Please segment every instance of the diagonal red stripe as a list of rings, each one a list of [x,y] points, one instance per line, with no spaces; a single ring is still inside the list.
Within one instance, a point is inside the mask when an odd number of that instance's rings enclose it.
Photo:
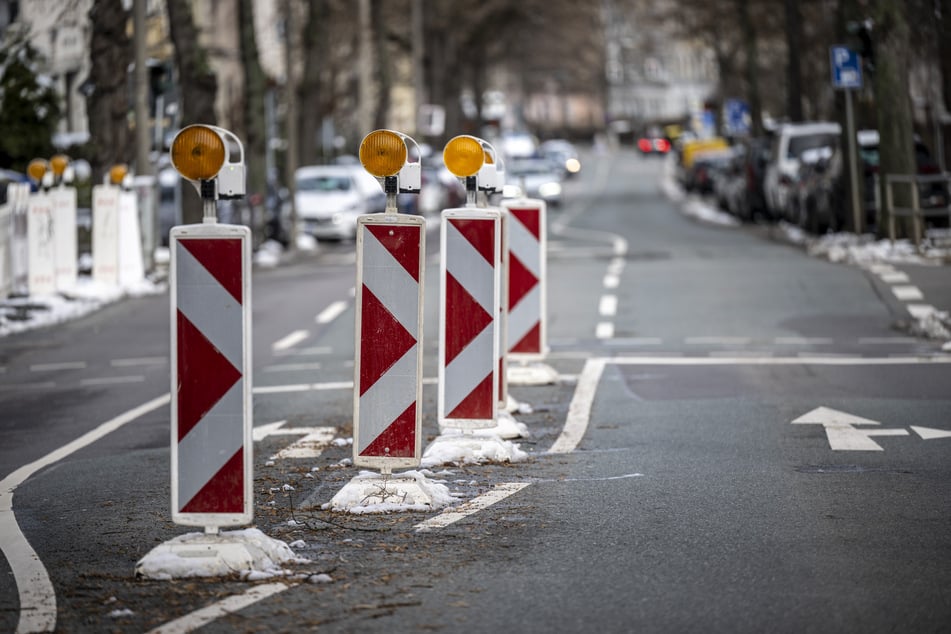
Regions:
[[[396,319],[376,296],[364,285],[362,289],[363,295],[363,304],[361,318],[360,389],[361,396],[416,343],[416,339]]]
[[[241,239],[233,238],[195,238],[179,240],[183,247],[191,253],[201,264],[235,299],[238,303],[242,304],[242,246]]]
[[[540,210],[532,208],[528,209],[522,208],[516,209],[511,207],[509,211],[538,241],[540,238]]]
[[[199,491],[194,497],[182,506],[180,513],[242,513],[244,509],[244,487],[243,448],[240,448]]]
[[[538,283],[538,278],[516,257],[514,253],[510,253],[509,264],[509,293],[508,304],[510,312]]]
[[[361,456],[390,457],[414,457],[416,445],[416,403],[414,402],[360,453]]]
[[[236,382],[243,376],[182,313],[177,313],[177,368],[178,440],[181,441],[188,433]]]
[[[513,353],[522,353],[526,354],[533,353],[541,353],[540,323],[536,323],[509,351]]]
[[[367,228],[377,239],[394,257],[412,277],[415,281],[419,282],[420,244],[421,229],[417,226],[379,225],[366,225]]]
[[[445,364],[447,365],[480,333],[492,322],[492,315],[485,311],[479,304],[453,276],[446,272],[446,301]]]
[[[494,406],[492,393],[493,387],[493,374],[490,373],[462,400],[453,411],[448,414],[446,418],[469,419],[492,419],[494,414]]]
[[[493,219],[451,219],[450,222],[489,264],[494,266],[494,254],[495,236]]]

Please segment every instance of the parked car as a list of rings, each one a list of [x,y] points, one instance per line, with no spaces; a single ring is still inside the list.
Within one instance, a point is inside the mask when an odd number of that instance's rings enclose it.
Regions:
[[[569,178],[574,176],[580,172],[581,168],[581,164],[576,148],[568,141],[560,139],[553,139],[543,142],[539,147],[539,153],[549,159],[556,168],[562,174],[563,178]]]
[[[728,147],[724,149],[716,149],[695,153],[690,167],[686,170],[684,183],[686,191],[693,191],[703,194],[714,193],[714,180],[717,174],[727,169],[734,156],[733,151]]]
[[[5,204],[7,201],[7,186],[13,183],[29,183],[29,178],[25,174],[5,169],[0,169],[0,204]]]
[[[798,176],[801,156],[805,151],[824,147],[833,148],[837,145],[841,130],[839,124],[834,122],[813,122],[809,123],[783,124],[774,134],[763,182],[763,186],[767,211],[773,219],[790,219],[793,211],[791,205]]]
[[[342,240],[356,238],[357,217],[363,214],[384,212],[386,197],[378,181],[358,165],[319,165],[299,168],[295,173],[296,191],[295,200],[297,215],[303,230],[319,239]]]
[[[505,165],[505,185],[503,189],[503,197],[509,198],[523,196],[542,199],[551,206],[559,206],[562,202],[562,193],[561,174],[557,172],[548,159],[541,157],[509,159]]]

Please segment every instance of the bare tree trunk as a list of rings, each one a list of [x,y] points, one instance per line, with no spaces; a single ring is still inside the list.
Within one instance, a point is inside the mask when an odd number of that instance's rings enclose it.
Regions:
[[[302,57],[304,61],[303,71],[298,90],[299,102],[303,106],[299,112],[299,150],[300,162],[306,165],[318,162],[321,153],[317,143],[325,111],[323,99],[324,92],[321,77],[329,51],[329,37],[327,26],[331,22],[330,8],[327,0],[308,0],[308,20],[302,35]]]
[[[373,116],[374,126],[377,130],[386,127],[391,102],[392,70],[391,58],[387,44],[387,17],[385,13],[383,0],[372,0],[372,25],[374,48],[373,54],[375,59],[377,81],[376,98]]]
[[[183,126],[200,123],[215,124],[217,120],[214,107],[217,90],[217,79],[208,62],[206,53],[198,42],[198,30],[193,19],[190,0],[166,0],[169,22],[169,32],[175,51],[175,59],[180,89],[180,101],[181,121]],[[187,194],[182,197],[183,213],[183,220],[186,224],[201,223],[202,207],[199,197]]]
[[[763,136],[762,107],[759,89],[757,66],[757,34],[750,13],[749,0],[737,0],[746,58],[746,64],[745,71],[747,83],[747,95],[750,109],[751,121],[751,134],[755,137]]]
[[[939,0],[940,16],[936,23],[938,48],[938,57],[941,75],[941,83],[943,98],[944,113],[951,113],[951,0]],[[945,163],[951,158],[951,126],[942,123],[942,133],[944,141],[944,151]]]
[[[906,8],[902,0],[876,0],[873,5],[875,41],[873,82],[876,98],[880,139],[880,153],[881,200],[885,201],[885,176],[889,174],[915,175],[917,171],[914,150],[913,127],[908,82],[909,46],[909,28],[906,18]],[[911,207],[911,192],[908,186],[898,186],[894,192],[894,203],[896,207]],[[883,204],[882,226],[878,228],[880,235],[888,224],[887,211]],[[905,235],[911,235],[906,229]]]
[[[787,65],[787,115],[792,122],[803,121],[801,67],[800,60],[802,41],[802,19],[799,6],[799,0],[785,0],[786,30],[788,58]]]
[[[240,51],[243,73],[243,85],[242,116],[240,134],[245,147],[245,161],[247,168],[247,198],[251,211],[250,225],[254,236],[263,239],[263,228],[265,205],[267,197],[266,150],[267,137],[265,119],[265,103],[267,84],[265,75],[260,63],[254,28],[253,0],[238,0],[238,20],[240,31]]]
[[[92,33],[90,56],[92,64],[88,81],[94,88],[87,105],[92,150],[91,155],[94,182],[101,182],[102,177],[113,164],[130,162],[133,156],[133,139],[128,126],[129,98],[128,94],[127,69],[132,59],[132,47],[126,31],[128,12],[124,11],[122,0],[101,0],[93,4],[90,14]]]

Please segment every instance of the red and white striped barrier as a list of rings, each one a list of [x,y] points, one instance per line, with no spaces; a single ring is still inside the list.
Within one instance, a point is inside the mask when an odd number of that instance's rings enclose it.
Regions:
[[[425,258],[425,222],[422,217],[391,214],[360,216],[357,231],[356,341],[354,407],[354,464],[389,472],[392,468],[413,467],[420,464],[421,444],[423,278]]]
[[[172,422],[171,430],[172,494],[172,518],[177,524],[212,527],[248,524],[252,519],[251,345],[250,229],[242,226],[208,224],[174,227],[170,233]]]
[[[490,428],[496,426],[499,383],[496,375],[499,369],[498,332],[501,238],[501,213],[497,210],[463,208],[443,210],[441,224],[440,317],[438,421],[440,425],[465,429]]]
[[[546,206],[544,201],[531,199],[503,201],[502,205],[508,212],[508,219],[507,314],[507,352],[514,359],[525,360],[543,358],[547,352],[546,303]]]

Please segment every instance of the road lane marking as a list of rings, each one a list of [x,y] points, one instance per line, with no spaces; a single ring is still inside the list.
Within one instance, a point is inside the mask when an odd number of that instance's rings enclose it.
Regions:
[[[713,336],[700,336],[698,337],[688,337],[684,339],[685,344],[690,345],[745,345],[751,343],[751,337]]]
[[[907,301],[922,300],[924,297],[920,289],[915,286],[909,285],[901,285],[899,286],[893,286],[892,291],[897,298],[902,301]]]
[[[316,316],[315,321],[319,324],[325,324],[329,323],[335,319],[347,309],[347,303],[343,301],[336,301],[327,306],[327,307]]]
[[[283,350],[281,351],[275,351],[275,356],[323,356],[331,354],[334,350],[328,346],[317,346],[307,348]]]
[[[323,364],[314,362],[316,363],[278,364],[264,367],[263,372],[288,372],[305,371],[320,370]]]
[[[47,381],[45,382],[30,382],[7,385],[0,385],[0,391],[15,391],[22,390],[45,389],[55,388],[56,383],[51,381]]]
[[[905,307],[911,315],[917,319],[923,319],[928,317],[936,312],[936,310],[934,306],[927,304],[909,304]]]
[[[17,632],[39,632],[56,630],[56,596],[47,571],[19,527],[13,509],[14,490],[36,472],[68,456],[146,414],[168,404],[171,395],[167,393],[115,417],[67,444],[26,465],[20,467],[0,481],[0,548],[12,572],[19,596],[20,611]]]
[[[606,317],[613,317],[617,311],[617,297],[613,295],[605,295],[600,298],[599,307],[599,315]]]
[[[627,345],[632,346],[649,346],[662,345],[664,341],[660,338],[654,337],[635,337],[631,338],[616,338],[606,343],[613,346],[623,346]]]
[[[595,336],[599,339],[612,339],[614,332],[614,324],[611,322],[599,322],[596,327]]]
[[[889,284],[908,283],[909,279],[908,275],[905,273],[897,271],[891,271],[880,273],[879,276],[883,281]]]
[[[262,600],[277,594],[295,586],[295,584],[279,583],[270,583],[253,586],[241,594],[230,596],[215,603],[152,629],[146,634],[185,634],[198,629],[222,617],[242,610]]]
[[[603,284],[604,288],[609,289],[616,289],[619,285],[619,275],[609,273],[603,277]]]
[[[566,421],[561,433],[549,450],[549,453],[569,453],[574,450],[586,432],[596,391],[605,366],[608,360],[604,358],[596,358],[587,360],[578,379],[574,394],[569,405]]]
[[[103,377],[84,379],[80,381],[80,386],[112,385],[115,384],[125,384],[143,382],[146,377],[139,375],[125,375],[127,376],[107,377]]]
[[[166,364],[168,361],[168,357],[144,357],[140,358],[113,359],[109,362],[112,367],[125,367],[148,366],[157,366]]]
[[[30,372],[40,372],[81,369],[85,369],[87,366],[86,362],[79,361],[75,362],[64,362],[50,363],[34,364],[30,366]]]
[[[528,487],[530,483],[502,483],[497,485],[491,490],[476,497],[454,508],[448,509],[437,515],[414,526],[415,532],[426,532],[436,529],[444,528],[452,524],[484,509]]]
[[[773,340],[778,345],[829,345],[834,343],[833,338],[819,337],[778,337]]]
[[[859,338],[857,342],[861,345],[886,345],[909,344],[917,343],[917,339],[913,337],[867,337],[865,338]]]
[[[272,344],[272,350],[276,352],[287,350],[295,345],[308,338],[310,333],[306,330],[296,330]]]

